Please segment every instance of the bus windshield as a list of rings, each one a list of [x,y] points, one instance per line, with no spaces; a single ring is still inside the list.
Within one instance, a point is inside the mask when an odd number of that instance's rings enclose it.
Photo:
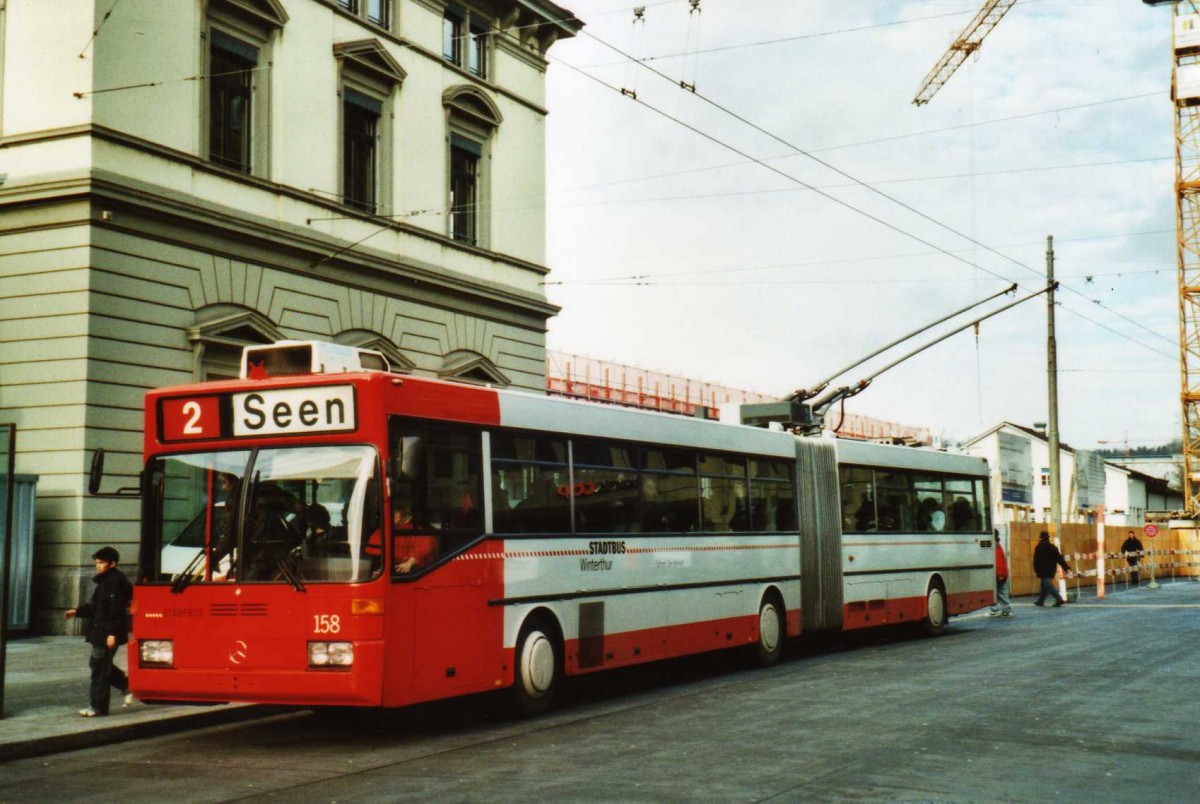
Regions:
[[[383,564],[377,453],[368,445],[307,447],[196,453],[158,457],[150,463],[153,503],[145,536],[151,549],[143,551],[142,562],[156,562],[155,567],[143,567],[141,574],[148,580],[180,584],[244,582],[290,583],[300,589],[306,582],[352,582],[369,580],[379,575]]]

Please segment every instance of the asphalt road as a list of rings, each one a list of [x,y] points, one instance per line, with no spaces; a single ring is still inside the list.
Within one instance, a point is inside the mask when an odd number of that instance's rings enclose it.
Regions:
[[[776,668],[748,671],[736,656],[699,657],[574,682],[551,714],[528,722],[498,716],[487,698],[423,707],[386,717],[342,717],[298,712],[245,723],[0,765],[0,801],[228,801],[246,798],[288,801],[390,801],[410,799],[456,801],[1090,801],[1169,802],[1193,800],[1200,769],[1198,670],[1200,663],[1200,583],[1184,583],[1051,609],[1018,604],[1015,618],[958,617],[944,637],[929,639],[907,632],[877,633],[845,639],[832,647],[798,647]]]

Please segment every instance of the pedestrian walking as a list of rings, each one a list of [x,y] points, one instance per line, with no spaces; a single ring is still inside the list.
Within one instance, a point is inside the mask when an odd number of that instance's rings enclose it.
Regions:
[[[1126,557],[1128,564],[1131,568],[1129,579],[1129,585],[1136,587],[1140,585],[1140,579],[1138,566],[1143,549],[1143,544],[1136,536],[1133,530],[1129,530],[1125,541],[1121,545],[1121,551]]]
[[[1033,553],[1033,567],[1036,575],[1040,581],[1040,595],[1033,605],[1042,607],[1048,594],[1055,599],[1055,607],[1063,606],[1066,601],[1059,594],[1054,583],[1057,567],[1061,566],[1064,572],[1070,573],[1071,569],[1056,546],[1050,542],[1048,532],[1042,531],[1039,536],[1039,541]]]
[[[1012,609],[1009,594],[1009,568],[998,530],[994,530],[996,583],[995,592],[995,600],[990,610],[990,616],[1012,617]]]
[[[65,612],[64,617],[70,619],[76,616],[90,620],[84,632],[85,639],[91,646],[90,667],[91,671],[90,706],[79,711],[79,715],[85,717],[105,716],[109,713],[110,699],[110,688],[116,688],[124,697],[124,706],[132,705],[132,697],[128,689],[128,679],[123,671],[113,665],[113,661],[119,647],[127,642],[129,629],[129,610],[132,594],[132,584],[117,567],[120,557],[118,551],[110,546],[99,548],[92,556],[96,573],[93,580],[96,585],[90,601]]]

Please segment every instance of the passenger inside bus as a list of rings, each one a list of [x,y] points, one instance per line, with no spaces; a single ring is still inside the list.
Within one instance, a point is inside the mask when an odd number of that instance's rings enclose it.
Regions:
[[[969,531],[978,529],[978,524],[972,504],[964,496],[959,496],[954,499],[951,511],[954,524],[955,531]]]
[[[918,513],[918,530],[924,532],[942,532],[945,528],[946,516],[937,500],[932,497],[927,497],[921,501]]]
[[[863,498],[855,513],[855,526],[858,531],[868,531],[873,529],[875,525],[876,514],[874,500],[868,492]]]
[[[305,539],[304,545],[306,555],[323,555],[327,552],[330,540],[331,518],[327,509],[319,503],[313,503],[305,509],[304,517]]]
[[[878,508],[878,530],[890,532],[901,530],[901,507],[898,503],[898,497],[894,495],[886,495]]]
[[[303,526],[303,506],[298,499],[274,482],[264,482],[255,489],[249,517],[250,527],[250,538],[247,545],[250,557],[247,580],[271,580],[277,578],[282,569],[280,563],[291,560],[290,553],[302,544],[304,535]]]
[[[212,536],[214,545],[210,565],[213,569],[213,580],[224,580],[231,575],[235,560],[233,538],[233,520],[238,494],[238,478],[231,474],[222,472],[216,475],[212,516],[213,528]]]
[[[414,533],[414,525],[410,514],[402,504],[395,504],[393,508],[392,527],[393,551],[393,571],[397,574],[408,574],[421,567],[428,565],[436,559],[438,552],[438,539],[435,535]]]

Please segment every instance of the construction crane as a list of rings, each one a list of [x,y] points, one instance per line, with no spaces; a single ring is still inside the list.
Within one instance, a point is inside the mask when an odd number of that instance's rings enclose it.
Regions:
[[[913,100],[914,105],[920,106],[928,103],[937,92],[949,79],[969,55],[978,51],[984,39],[1009,10],[1016,4],[1017,0],[987,0],[982,8],[963,30],[938,62],[925,77]]]
[[[1193,0],[1175,3],[1171,0],[1142,0],[1148,5],[1173,5],[1173,34],[1172,38],[1173,68],[1171,94],[1174,106],[1174,124],[1176,163],[1175,189],[1177,222],[1178,297],[1180,322],[1180,347],[1183,473],[1183,505],[1186,518],[1200,517],[1200,9]]]

